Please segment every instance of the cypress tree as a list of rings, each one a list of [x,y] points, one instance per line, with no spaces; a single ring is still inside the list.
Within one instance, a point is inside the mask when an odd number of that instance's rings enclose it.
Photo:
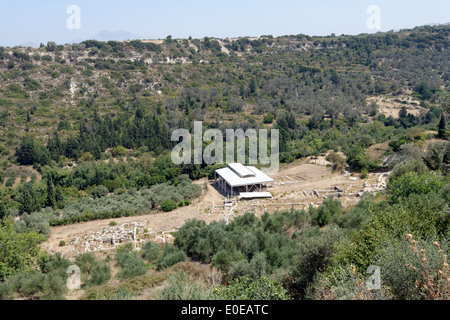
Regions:
[[[5,206],[3,201],[1,199],[0,202],[0,220],[4,218],[7,214]]]
[[[446,138],[446,126],[444,114],[441,114],[441,117],[438,126],[438,133],[437,138],[444,139]]]
[[[26,136],[24,137],[23,137],[19,146],[16,150],[16,154],[18,162],[22,165],[33,165],[34,163],[39,161],[39,153],[38,146],[35,142],[34,138],[31,136]]]
[[[36,191],[31,183],[26,183],[21,186],[21,187],[19,191],[18,201],[20,204],[19,209],[20,213],[24,213],[25,212],[30,214],[40,209],[40,207],[38,201],[38,195]]]
[[[51,175],[49,175],[47,179],[47,196],[45,205],[48,207],[56,208],[56,202],[55,189]]]

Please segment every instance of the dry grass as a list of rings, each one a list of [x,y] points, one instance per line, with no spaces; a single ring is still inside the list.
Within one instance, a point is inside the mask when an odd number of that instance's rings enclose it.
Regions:
[[[217,270],[209,265],[199,263],[199,262],[188,261],[184,261],[177,264],[173,266],[170,270],[175,273],[184,272],[188,278],[196,280],[201,279],[205,282],[213,285],[217,285],[221,283],[222,278],[222,274]]]
[[[131,293],[133,296],[141,294],[144,290],[155,287],[161,283],[166,280],[168,274],[165,272],[153,272],[147,274],[122,281],[119,283],[111,284],[107,284],[93,287],[86,289],[84,295],[80,298],[83,300],[105,300],[109,299],[118,293],[121,288]]]
[[[370,160],[370,161],[375,162],[383,157],[388,150],[389,148],[389,143],[387,142],[383,142],[385,143],[376,144],[371,146],[367,149],[366,153]]]
[[[422,270],[420,272],[423,277],[422,281],[416,280],[416,286],[422,296],[426,300],[450,300],[450,269],[447,260],[447,255],[445,255],[438,242],[433,242],[434,246],[438,249],[441,256],[441,266],[435,270],[431,267],[427,258],[426,251],[423,249],[419,250],[416,241],[412,239],[414,235],[408,234],[406,239],[410,241],[410,247],[416,255],[420,263]],[[408,267],[418,272],[417,268],[408,263]]]

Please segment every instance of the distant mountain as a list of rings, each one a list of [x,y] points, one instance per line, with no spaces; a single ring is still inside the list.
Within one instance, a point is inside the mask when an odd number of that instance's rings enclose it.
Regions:
[[[89,40],[106,41],[120,41],[143,38],[143,37],[140,36],[126,31],[121,30],[117,31],[112,31],[104,30],[100,32],[89,38]]]
[[[26,47],[31,47],[38,48],[40,45],[40,43],[29,41],[31,42],[26,42],[19,45],[19,46]]]
[[[433,27],[442,25],[443,24],[432,22],[430,23],[425,24],[425,26],[432,26]],[[443,25],[445,25],[444,23]]]

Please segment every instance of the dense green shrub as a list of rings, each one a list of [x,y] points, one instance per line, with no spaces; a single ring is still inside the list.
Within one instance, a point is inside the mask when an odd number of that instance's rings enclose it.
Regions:
[[[140,276],[146,273],[147,267],[144,261],[139,257],[137,252],[128,250],[124,250],[116,254],[116,258],[121,269],[118,274],[118,277],[121,279],[131,278],[135,277]]]
[[[321,205],[317,208],[310,207],[309,211],[312,217],[313,222],[319,226],[322,227],[328,224],[333,220],[339,218],[342,213],[342,205],[339,199],[337,199],[330,197],[323,201]]]
[[[15,228],[16,232],[21,232],[19,233],[34,231],[47,237],[50,234],[49,221],[54,218],[55,218],[51,210],[47,210],[43,209],[43,210],[29,214],[25,213],[21,215],[19,220],[15,222]]]
[[[374,195],[366,192],[362,195],[361,199],[356,206],[349,211],[343,215],[336,217],[333,221],[338,225],[343,228],[352,229],[359,229],[364,222],[367,221],[370,216],[369,213],[369,207],[376,205],[373,201]]]
[[[247,259],[243,259],[236,262],[233,262],[228,274],[231,278],[247,277],[253,280],[257,280],[266,275],[267,255],[263,252],[258,252],[252,257],[251,261],[247,261]]]
[[[13,276],[8,279],[11,286],[14,292],[23,297],[30,297],[34,296],[43,291],[43,284],[45,280],[45,276],[43,273],[39,273],[23,272]]]
[[[158,243],[151,241],[147,241],[142,245],[141,250],[142,257],[149,262],[154,263],[160,259],[161,253],[161,247]]]
[[[40,268],[41,272],[46,273],[54,272],[58,272],[58,274],[62,276],[66,276],[68,267],[73,264],[72,262],[59,252],[54,253],[56,254],[51,255],[45,253],[40,256],[37,262]]]
[[[285,212],[276,213],[272,216],[266,214],[260,219],[251,213],[236,217],[228,226],[223,222],[213,222],[208,225],[203,221],[189,220],[175,234],[175,246],[179,247],[192,259],[210,263],[226,275],[230,272],[230,276],[246,273],[252,268],[256,268],[250,272],[254,276],[275,273],[279,269],[288,267],[292,262],[292,258],[297,249],[297,243],[291,236],[284,234],[284,230],[302,230],[310,219],[306,212],[293,210]]]
[[[92,190],[91,194],[94,199],[96,198],[100,198],[106,196],[109,192],[108,188],[102,185],[99,186]]]
[[[174,246],[169,244],[165,244],[163,248],[162,253],[160,257],[157,262],[157,268],[160,270],[171,266],[175,264],[186,260],[186,255],[183,251],[178,248]]]
[[[40,250],[40,244],[46,239],[41,235],[34,232],[16,233],[11,218],[7,217],[0,221],[0,281],[12,275],[24,270],[30,270],[38,255]]]
[[[437,240],[446,239],[450,225],[450,217],[449,213],[445,211],[447,207],[445,200],[438,194],[431,192],[425,197],[420,194],[411,194],[407,199],[402,199],[401,203],[390,205],[386,203],[382,203],[377,206],[369,206],[369,219],[363,225],[360,230],[353,235],[351,243],[347,243],[337,248],[336,253],[336,264],[353,264],[358,268],[358,272],[363,272],[368,266],[372,264],[374,258],[383,247],[386,241],[396,241],[402,239],[408,234],[413,234],[419,238],[426,240]]]
[[[97,262],[92,268],[90,273],[91,277],[87,280],[86,284],[90,286],[96,286],[101,285],[105,283],[111,279],[111,269],[109,265],[105,262]]]
[[[94,253],[90,252],[87,253],[79,254],[75,256],[75,264],[79,267],[81,272],[87,274],[88,276],[91,275],[92,270],[99,262],[100,261],[96,258]]]
[[[27,272],[18,274],[8,279],[10,283],[13,291],[22,297],[33,297],[37,296],[44,299],[48,298],[55,299],[62,299],[64,294],[67,290],[65,278],[64,278],[57,272],[54,271],[46,274],[42,273],[35,273]]]
[[[418,259],[415,252],[411,249],[409,244],[405,239],[394,242],[390,241],[383,245],[374,259],[374,264],[380,267],[382,272],[382,280],[384,285],[388,286],[391,292],[396,299],[405,300],[421,300],[420,290],[416,286],[416,281],[424,281],[423,272],[427,271]],[[438,253],[438,249],[433,245],[432,241],[424,241],[418,240],[418,246],[426,252],[428,265],[433,269],[437,270],[441,266],[442,260],[442,256]],[[448,248],[446,244],[442,247],[444,254],[448,254]],[[413,266],[417,270],[414,270],[407,265]]]
[[[92,199],[87,196],[77,201],[67,201],[64,209],[63,216],[58,218],[59,212],[54,210],[48,212],[52,213],[49,223],[51,226],[64,225],[98,219],[108,219],[135,215],[146,214],[151,208],[155,208],[157,204],[162,204],[164,200],[171,200],[167,197],[172,198],[170,204],[173,205],[172,201],[198,197],[201,193],[201,189],[198,185],[192,184],[192,181],[186,176],[179,176],[179,185],[175,186],[166,183],[152,186],[150,189],[143,190],[139,193],[135,192],[116,193],[110,196]]]
[[[12,187],[14,185],[16,177],[16,174],[14,173],[6,180],[5,185],[7,187]]]
[[[430,172],[426,172],[421,175],[414,171],[415,172],[408,172],[396,178],[390,180],[388,184],[387,191],[391,194],[390,201],[392,203],[397,203],[406,198],[412,194],[420,194],[424,195],[433,192],[440,192],[444,185],[444,178],[440,175],[435,175]]]
[[[305,238],[301,240],[298,251],[294,259],[292,270],[287,280],[287,284],[292,295],[297,298],[302,297],[305,295],[308,288],[313,282],[315,277],[318,273],[323,272],[331,262],[330,258],[333,256],[335,246],[345,237],[343,231],[330,225],[330,227],[327,231],[320,231],[317,235]]]
[[[164,200],[161,205],[161,210],[165,212],[168,212],[173,210],[177,208],[177,203],[174,203],[176,202],[170,199],[166,199],[168,200]]]
[[[126,153],[126,149],[122,146],[118,145],[120,146],[117,146],[113,148],[112,148],[111,152],[114,157],[121,156],[125,155]]]
[[[304,299],[311,300],[366,300],[381,300],[392,299],[392,294],[390,294],[389,290],[382,281],[380,289],[372,290],[367,287],[364,283],[367,277],[367,274],[358,274],[352,265],[347,265],[345,266],[333,267],[322,273],[318,274],[315,278],[313,283],[307,288]]]
[[[233,280],[227,287],[221,286],[214,288],[214,293],[219,299],[230,300],[291,300],[291,298],[288,291],[283,288],[282,284],[265,277],[263,277],[255,281],[245,277]]]
[[[0,300],[8,300],[12,298],[12,296],[13,292],[10,284],[9,283],[0,281]]]
[[[408,160],[396,165],[393,169],[389,177],[390,180],[394,180],[399,177],[406,173],[411,172],[415,172],[419,175],[421,175],[428,171],[427,167],[426,166],[423,162],[424,161],[416,160]]]

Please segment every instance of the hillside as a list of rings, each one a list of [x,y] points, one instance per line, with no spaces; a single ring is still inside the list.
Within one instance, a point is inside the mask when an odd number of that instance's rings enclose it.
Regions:
[[[90,40],[75,44],[60,45],[50,42],[37,48],[26,47],[0,48],[0,299],[283,299],[448,299],[450,272],[446,258],[449,252],[450,148],[447,125],[450,108],[450,25],[439,25],[383,33],[318,37],[303,35],[247,37],[228,39],[180,39],[116,41],[103,42]],[[174,164],[170,156],[172,131],[183,127],[193,132],[194,121],[203,121],[203,129],[279,129],[280,167],[269,190],[274,198],[249,200],[226,199],[213,182],[214,172],[225,164]],[[81,268],[81,289],[69,292],[65,286],[68,267],[74,263]],[[382,285],[372,291],[362,285],[372,266],[382,267]]]
[[[44,142],[57,128],[63,137],[76,133],[80,122],[94,119],[95,115],[117,118],[120,114],[127,119],[134,117],[136,110],[141,109],[145,115],[158,115],[167,128],[191,127],[193,119],[211,122],[211,126],[236,126],[236,122],[246,126],[262,126],[263,115],[270,113],[278,120],[288,115],[300,120],[312,118],[317,122],[324,113],[329,117],[358,121],[379,115],[374,104],[366,102],[368,98],[375,96],[392,96],[412,110],[419,104],[434,105],[437,101],[437,91],[446,89],[449,78],[449,26],[439,26],[370,35],[325,37],[294,36],[229,39],[172,39],[148,41],[111,42],[86,41],[80,44],[66,45],[48,44],[37,49],[20,47],[0,48],[0,61],[6,62],[7,70],[1,70],[0,115],[2,153],[12,155],[11,148],[25,132],[30,132]],[[143,143],[128,141],[121,127],[118,133],[122,138],[125,147],[139,147]],[[97,133],[95,127],[87,129],[88,133]],[[423,103],[417,99],[408,100],[413,97],[426,98]],[[157,148],[149,145],[150,151]]]

